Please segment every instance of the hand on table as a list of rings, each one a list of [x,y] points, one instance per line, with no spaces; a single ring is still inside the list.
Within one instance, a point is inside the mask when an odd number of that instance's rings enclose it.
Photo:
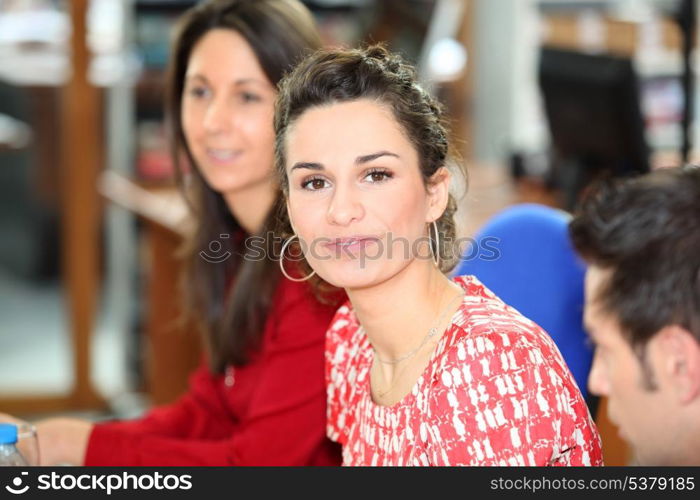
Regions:
[[[73,418],[50,418],[36,423],[40,454],[40,465],[44,466],[61,465],[83,465],[89,437],[93,427],[91,422]]]
[[[90,422],[78,419],[61,417],[42,420],[35,423],[38,441],[40,462],[40,466],[65,465],[83,465],[88,441],[93,426]],[[12,423],[18,425],[24,424],[25,422],[10,415],[0,412],[0,423]]]

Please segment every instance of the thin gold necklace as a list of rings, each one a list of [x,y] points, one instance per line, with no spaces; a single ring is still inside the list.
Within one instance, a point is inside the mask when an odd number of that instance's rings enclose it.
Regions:
[[[443,311],[435,325],[429,329],[428,333],[419,346],[411,351],[409,353],[394,360],[383,360],[378,357],[376,351],[373,346],[373,349],[375,354],[374,359],[382,363],[395,365],[402,361],[411,357],[417,353],[426,343],[431,338],[435,336],[438,332],[438,328],[442,322],[450,307],[458,298],[462,298],[464,294],[460,293],[450,301]],[[382,399],[394,389],[398,381],[404,373],[410,364],[406,364],[402,368],[400,372],[396,374],[392,383],[385,391],[381,392],[377,391],[376,395],[380,399]]]
[[[395,365],[413,356],[433,337],[438,334],[438,327],[442,322],[450,307],[457,299],[463,297],[464,293],[460,293],[451,300],[447,305],[438,319],[435,325],[429,329],[426,336],[417,347],[401,357],[395,359],[385,360],[380,358],[372,345],[372,347],[376,359],[381,363],[391,365]]]
[[[403,375],[410,363],[406,363],[396,375],[390,386],[386,390],[381,392],[379,391],[376,392],[378,399],[382,399],[394,389],[396,385],[398,380],[400,380],[402,375]],[[384,379],[383,373],[381,378]]]

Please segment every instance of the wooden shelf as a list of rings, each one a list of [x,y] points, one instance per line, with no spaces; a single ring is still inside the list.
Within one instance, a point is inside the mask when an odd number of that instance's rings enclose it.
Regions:
[[[590,50],[582,40],[579,17],[575,15],[559,15],[543,16],[544,30],[543,44],[547,46],[579,50]],[[607,52],[620,55],[631,56],[635,54],[638,48],[641,29],[640,24],[602,16],[603,38],[600,45]],[[681,35],[676,25],[668,19],[659,20],[661,31],[661,43],[665,49],[676,52],[680,51],[681,43]]]

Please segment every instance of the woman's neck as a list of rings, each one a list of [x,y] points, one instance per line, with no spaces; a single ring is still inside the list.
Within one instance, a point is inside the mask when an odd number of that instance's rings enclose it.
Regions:
[[[434,327],[446,308],[461,291],[458,285],[453,283],[429,261],[415,259],[399,273],[388,280],[370,288],[347,290],[348,296],[358,319],[380,359],[397,359],[409,352],[423,341],[430,328]]]
[[[267,217],[274,202],[278,187],[271,176],[258,183],[240,190],[229,192],[223,194],[224,199],[232,214],[242,228],[250,235],[258,234],[263,228],[264,221]]]

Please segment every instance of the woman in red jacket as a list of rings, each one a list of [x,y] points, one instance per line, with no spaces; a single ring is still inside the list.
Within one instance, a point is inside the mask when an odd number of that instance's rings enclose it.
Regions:
[[[185,296],[205,332],[209,361],[192,375],[190,391],[173,405],[157,408],[139,420],[97,424],[65,418],[47,420],[37,424],[43,464],[134,465],[332,465],[340,463],[339,449],[325,437],[325,401],[323,364],[324,334],[336,307],[318,303],[306,284],[280,280],[278,262],[264,255],[279,251],[273,239],[265,239],[282,200],[273,173],[274,140],[273,115],[276,85],[282,75],[304,53],[321,45],[311,14],[298,0],[226,0],[205,2],[189,10],[181,20],[175,39],[169,78],[168,111],[173,154],[181,182],[187,174],[187,192],[197,227],[188,246]]]

